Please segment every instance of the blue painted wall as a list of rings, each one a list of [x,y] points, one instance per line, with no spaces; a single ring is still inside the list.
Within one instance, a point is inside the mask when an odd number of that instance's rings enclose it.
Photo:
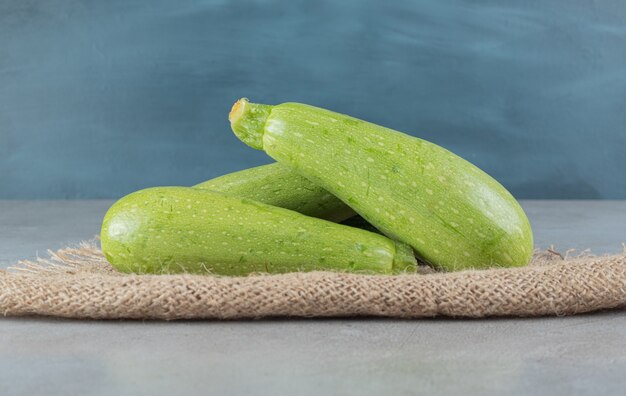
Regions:
[[[242,95],[266,103],[298,101],[326,107],[407,132],[441,144],[482,167],[521,198],[626,198],[626,6],[623,1],[356,1],[214,1],[208,0],[170,1],[45,1],[0,0],[0,198],[81,198],[116,197],[142,187],[167,184],[187,185],[231,171],[269,162],[268,157],[241,144],[228,129],[227,114],[232,102]]]

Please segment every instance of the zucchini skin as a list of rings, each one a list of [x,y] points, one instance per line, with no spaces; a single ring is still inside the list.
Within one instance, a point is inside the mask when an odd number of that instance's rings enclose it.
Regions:
[[[533,238],[531,226],[521,206],[502,185],[474,165],[445,149],[427,141],[390,129],[335,112],[299,103],[286,103],[274,106],[260,105],[263,111],[258,111],[255,104],[243,99],[236,103],[230,115],[231,126],[236,135],[253,148],[262,149],[275,160],[292,168],[345,202],[370,223],[389,237],[410,244],[422,259],[439,268],[450,271],[473,268],[524,266],[529,262],[533,251]]]
[[[290,168],[278,163],[273,163],[243,170],[218,177],[193,186],[195,188],[210,190],[249,199],[298,212],[308,216],[315,217],[370,231],[376,233],[381,233],[361,218],[347,205],[327,191],[294,172]],[[405,243],[394,240],[397,256],[404,255],[404,259],[399,258],[392,272],[399,273],[415,271],[414,253],[411,247]],[[362,219],[359,222],[353,219]]]
[[[402,252],[396,253],[396,245],[389,238],[366,231],[303,215],[293,211],[268,205],[251,200],[211,191],[187,187],[156,187],[135,192],[122,198],[111,207],[104,218],[101,235],[101,245],[106,258],[115,268],[123,272],[160,274],[165,273],[206,273],[235,276],[259,272],[276,273],[299,271],[328,270],[368,273],[389,274],[404,270],[415,270],[415,260]]]
[[[211,190],[250,199],[270,205],[292,210],[308,216],[315,217],[335,222],[340,222],[354,216],[355,212],[347,205],[327,191],[294,172],[290,168],[278,163],[272,163],[227,174],[193,186],[197,188]]]

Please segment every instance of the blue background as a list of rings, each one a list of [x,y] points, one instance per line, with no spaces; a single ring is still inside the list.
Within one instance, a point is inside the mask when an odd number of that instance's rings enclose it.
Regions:
[[[519,198],[626,198],[626,4],[622,1],[293,1],[68,1],[0,1],[0,198],[86,198],[115,197],[151,185],[188,185],[228,172],[271,161],[262,152],[254,151],[238,141],[229,130],[226,116],[233,102],[241,96],[267,103],[298,101],[329,108],[419,136],[442,145],[473,162],[498,179]]]

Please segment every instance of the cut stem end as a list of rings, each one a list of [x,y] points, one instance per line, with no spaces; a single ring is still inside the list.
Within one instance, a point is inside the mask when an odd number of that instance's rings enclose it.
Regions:
[[[233,106],[229,114],[229,120],[233,131],[240,140],[253,148],[263,150],[263,136],[265,123],[273,107],[269,105],[250,103],[245,97],[237,101]]]
[[[241,98],[234,103],[229,114],[229,121],[232,123],[236,123],[242,115],[244,113],[246,105],[250,102],[245,98]]]

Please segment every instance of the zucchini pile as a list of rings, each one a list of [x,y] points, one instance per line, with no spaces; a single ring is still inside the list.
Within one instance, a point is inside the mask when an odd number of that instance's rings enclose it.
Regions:
[[[240,140],[253,148],[265,151],[276,163],[228,174],[191,187],[158,187],[141,190],[122,198],[111,207],[104,218],[101,236],[102,249],[108,261],[119,271],[137,273],[194,273],[239,276],[255,273],[276,273],[323,270],[376,274],[395,274],[416,272],[417,259],[440,270],[453,271],[474,268],[526,266],[532,256],[533,238],[531,226],[519,203],[501,184],[472,164],[442,147],[412,136],[335,112],[299,103],[286,103],[274,106],[253,103],[241,98],[233,107],[229,115],[232,130]]]

